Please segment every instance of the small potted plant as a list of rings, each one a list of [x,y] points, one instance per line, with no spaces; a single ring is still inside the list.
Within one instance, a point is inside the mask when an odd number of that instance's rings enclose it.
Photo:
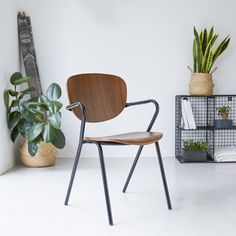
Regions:
[[[218,116],[222,118],[223,119],[216,119],[214,122],[215,128],[232,128],[233,122],[231,119],[228,119],[229,113],[231,109],[229,106],[223,105],[225,106],[217,107]]]
[[[193,46],[193,68],[187,67],[191,70],[192,76],[189,86],[189,91],[190,95],[204,95],[208,96],[213,94],[213,90],[214,86],[212,78],[212,75],[217,68],[213,66],[218,58],[227,48],[230,42],[230,36],[225,37],[216,47],[215,44],[219,34],[215,34],[213,26],[210,30],[205,29],[199,32],[194,26],[193,31],[194,35]]]
[[[207,161],[207,157],[208,143],[204,141],[200,140],[195,140],[197,141],[191,140],[185,140],[183,144],[183,157],[184,161],[197,162]]]
[[[23,99],[26,94],[30,94],[35,89],[32,87],[18,91],[18,85],[26,83],[30,80],[30,77],[23,77],[21,73],[17,72],[11,76],[10,81],[14,88],[4,91],[4,100],[7,111],[7,117],[8,127],[11,132],[11,139],[14,143],[19,133],[25,139],[20,149],[20,154],[22,162],[25,166],[36,167],[50,166],[54,164],[57,152],[56,148],[63,148],[65,145],[65,138],[63,133],[61,130],[61,115],[60,111],[62,104],[58,100],[61,95],[61,89],[58,84],[52,83],[48,88],[46,94],[38,97],[27,100]]]

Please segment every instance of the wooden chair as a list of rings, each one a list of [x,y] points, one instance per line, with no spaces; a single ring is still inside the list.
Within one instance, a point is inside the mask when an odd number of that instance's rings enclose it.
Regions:
[[[172,209],[161,155],[158,141],[162,138],[162,133],[158,132],[151,132],[151,129],[155,121],[159,111],[159,104],[154,100],[148,100],[129,103],[126,103],[127,93],[126,83],[119,76],[104,74],[81,74],[70,77],[67,82],[68,94],[70,105],[66,108],[73,112],[81,121],[81,127],[78,147],[73,167],[65,201],[65,205],[68,205],[68,203],[75,175],[83,144],[93,144],[97,145],[99,154],[106,204],[108,216],[109,224],[113,225],[112,215],[108,188],[102,145],[138,145],[139,148],[132,166],[123,189],[125,193],[144,145],[155,143],[163,183],[168,207],[169,211]],[[127,133],[103,137],[84,137],[84,131],[86,122],[98,122],[110,120],[120,114],[126,106],[127,107],[138,105],[146,104],[149,103],[153,103],[155,107],[155,111],[147,130],[144,132],[137,132]]]

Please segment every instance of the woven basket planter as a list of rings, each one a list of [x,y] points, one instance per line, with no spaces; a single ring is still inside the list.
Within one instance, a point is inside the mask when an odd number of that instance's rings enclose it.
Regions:
[[[20,151],[20,155],[21,161],[22,162],[24,166],[31,167],[46,167],[54,165],[55,163],[57,152],[57,150],[52,144],[48,143],[44,143],[39,147],[38,151],[34,157],[31,156],[28,151],[28,143],[27,139],[25,139],[19,150]]]
[[[189,91],[190,95],[200,95],[209,96],[213,94],[213,90],[214,86],[212,78],[212,74],[208,73],[192,73],[192,77],[190,82],[189,85]]]

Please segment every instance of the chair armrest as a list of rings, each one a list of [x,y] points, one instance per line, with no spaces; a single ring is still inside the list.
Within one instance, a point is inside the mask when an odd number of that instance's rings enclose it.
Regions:
[[[67,106],[66,107],[67,110],[71,111],[75,108],[79,108],[84,116],[85,112],[85,105],[83,103],[79,102],[74,102],[76,103],[73,103]]]
[[[159,105],[157,101],[153,99],[147,99],[149,100],[138,101],[134,102],[126,103],[125,107],[128,107],[137,105],[141,105],[145,104],[152,103],[155,105],[155,111],[152,118],[150,123],[147,129],[147,131],[148,133],[151,129],[154,123],[159,112]]]
[[[159,109],[159,106],[156,100],[152,99],[147,99],[149,100],[138,101],[134,102],[126,103],[125,107],[133,106],[136,105],[140,105],[144,104],[153,103],[155,105],[156,109]]]

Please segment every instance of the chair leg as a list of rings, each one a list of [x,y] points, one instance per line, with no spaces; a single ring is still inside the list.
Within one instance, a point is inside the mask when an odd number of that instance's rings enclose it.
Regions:
[[[124,186],[122,192],[125,193],[131,178],[135,168],[138,161],[143,148],[143,146],[140,146],[137,153],[134,161],[132,165],[131,169],[127,178]]]
[[[68,205],[68,203],[72,187],[74,179],[78,164],[82,148],[83,142],[81,141],[78,146],[78,147],[75,160],[73,166],[72,170],[69,184],[65,200],[64,204],[67,205]]]
[[[164,168],[161,155],[159,144],[157,141],[155,144],[158,158],[159,162],[160,169],[162,177],[162,179],[164,187],[166,198],[167,203],[168,207],[169,211],[170,210],[172,209],[169,193],[166,179],[165,174]]]
[[[109,195],[107,180],[105,167],[104,158],[102,147],[99,143],[96,143],[97,147],[98,147],[100,163],[102,175],[102,177],[104,189],[106,203],[108,218],[110,226],[111,225],[113,225],[113,223],[111,207]]]

